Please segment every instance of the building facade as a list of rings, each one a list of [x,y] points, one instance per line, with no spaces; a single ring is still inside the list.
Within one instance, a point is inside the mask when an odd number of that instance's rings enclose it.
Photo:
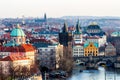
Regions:
[[[84,56],[89,56],[90,55],[94,56],[98,56],[99,52],[98,47],[98,43],[94,43],[90,42],[91,43],[87,42],[84,44]]]
[[[115,56],[116,54],[116,49],[111,43],[107,43],[109,44],[105,47],[105,56]]]
[[[48,69],[52,69],[59,68],[59,61],[60,59],[63,55],[63,46],[59,44],[55,44],[57,45],[54,44],[52,45],[48,45],[45,47],[39,47],[38,50],[39,54],[38,52],[38,57],[39,59],[37,60],[40,60],[40,65],[48,68]]]

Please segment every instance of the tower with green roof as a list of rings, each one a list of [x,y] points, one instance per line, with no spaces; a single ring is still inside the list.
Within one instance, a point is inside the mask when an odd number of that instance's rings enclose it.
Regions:
[[[78,19],[76,26],[74,34],[74,39],[75,43],[82,43],[83,41],[82,36],[82,32],[79,21]]]

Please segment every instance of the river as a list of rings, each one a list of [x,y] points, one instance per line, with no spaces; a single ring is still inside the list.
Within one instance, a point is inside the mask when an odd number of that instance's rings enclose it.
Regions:
[[[104,67],[99,67],[98,70],[83,70],[83,72],[79,72],[79,70],[77,69],[73,71],[73,75],[67,80],[120,80],[120,69],[115,69],[111,68],[107,69],[109,68],[105,69]]]

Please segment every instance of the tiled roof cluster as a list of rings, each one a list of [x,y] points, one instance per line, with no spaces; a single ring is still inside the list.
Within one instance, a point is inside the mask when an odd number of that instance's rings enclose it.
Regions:
[[[34,51],[36,49],[30,44],[23,44],[19,46],[12,46],[14,47],[10,46],[8,47],[4,46],[0,46],[0,52],[23,52]]]
[[[22,56],[17,53],[15,54],[13,54],[1,59],[0,61],[10,61],[23,60],[28,60],[29,58],[24,57],[26,56]]]

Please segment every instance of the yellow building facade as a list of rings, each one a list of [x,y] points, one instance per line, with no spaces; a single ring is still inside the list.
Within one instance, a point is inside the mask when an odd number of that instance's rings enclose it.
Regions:
[[[98,43],[94,43],[90,42],[91,43],[85,43],[84,46],[84,56],[89,56],[90,55],[94,56],[98,56],[99,51],[98,50]]]

